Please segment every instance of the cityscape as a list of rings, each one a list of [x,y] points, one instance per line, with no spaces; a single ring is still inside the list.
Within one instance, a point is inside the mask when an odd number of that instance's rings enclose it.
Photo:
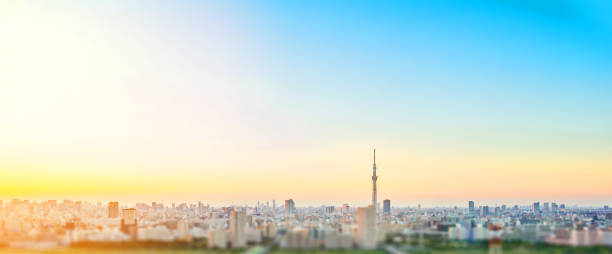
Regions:
[[[181,246],[196,246],[203,249],[222,250],[228,249],[245,251],[249,253],[267,253],[274,249],[301,250],[380,250],[390,253],[410,253],[428,250],[431,241],[454,242],[484,242],[488,244],[488,253],[502,253],[503,241],[515,241],[573,247],[600,246],[612,247],[612,210],[608,205],[601,207],[571,207],[553,202],[534,202],[529,206],[506,204],[493,207],[478,205],[472,199],[464,206],[425,208],[419,207],[394,207],[388,198],[378,203],[376,153],[374,148],[372,170],[372,198],[370,206],[356,207],[347,203],[336,206],[305,207],[297,205],[293,199],[287,199],[277,205],[275,200],[258,202],[254,205],[214,207],[204,202],[192,203],[166,204],[154,202],[123,205],[116,201],[96,203],[66,200],[61,201],[53,200],[38,202],[15,199],[5,203],[0,201],[2,242],[4,246],[13,249],[46,249],[50,248],[128,246],[132,245],[150,247],[160,243]]]
[[[612,0],[73,0],[0,0],[0,254],[493,254],[612,254],[612,14]]]

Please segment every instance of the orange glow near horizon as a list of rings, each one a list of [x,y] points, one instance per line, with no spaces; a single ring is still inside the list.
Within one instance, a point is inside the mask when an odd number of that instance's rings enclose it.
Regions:
[[[126,196],[142,198],[146,200],[166,199],[189,200],[212,200],[218,202],[248,201],[292,198],[313,203],[321,203],[367,200],[370,190],[371,162],[366,149],[352,151],[348,148],[337,151],[304,151],[293,153],[279,152],[279,156],[269,153],[242,157],[242,161],[231,162],[226,159],[188,168],[137,168],[133,165],[120,168],[99,168],[87,165],[72,166],[66,165],[46,167],[44,163],[40,165],[2,166],[4,183],[0,188],[0,197],[54,197],[61,200],[64,196],[119,198]],[[378,165],[380,199],[389,198],[399,203],[418,200],[436,201],[476,199],[481,200],[524,200],[544,198],[581,200],[581,198],[605,200],[611,195],[607,177],[589,178],[589,175],[607,176],[612,169],[599,169],[610,164],[610,158],[591,158],[586,162],[573,159],[527,160],[512,158],[501,161],[497,158],[475,157],[471,155],[453,156],[446,154],[443,162],[432,155],[422,154],[389,152],[379,148]],[[352,156],[349,152],[364,155],[360,158]],[[264,169],[252,165],[267,165]],[[219,154],[219,158],[230,155]],[[545,181],[554,177],[554,181]]]
[[[423,29],[406,29],[398,20],[423,17],[411,15],[387,19],[386,15],[372,19],[373,25],[346,13],[347,26],[320,30],[324,22],[288,12],[229,2],[184,2],[78,1],[60,2],[0,1],[0,199],[25,198],[34,199],[76,197],[85,199],[128,200],[201,200],[222,203],[293,199],[298,203],[369,203],[371,188],[371,149],[376,145],[379,201],[389,197],[395,204],[457,200],[534,200],[547,198],[597,204],[612,201],[612,124],[608,56],[601,52],[612,52],[603,37],[575,36],[602,46],[563,41],[569,37],[559,27],[543,28],[548,22],[497,24],[510,30],[543,29],[523,34],[489,36],[500,29],[441,32],[466,14],[447,17],[449,26],[437,23],[440,13],[430,12],[432,19],[407,22]],[[524,45],[494,43],[490,38],[507,39],[525,38]],[[488,23],[461,19],[465,28]],[[459,35],[467,41],[447,43]],[[341,24],[327,16],[330,26]],[[379,15],[364,9],[362,15]],[[393,29],[377,28],[399,25]]]

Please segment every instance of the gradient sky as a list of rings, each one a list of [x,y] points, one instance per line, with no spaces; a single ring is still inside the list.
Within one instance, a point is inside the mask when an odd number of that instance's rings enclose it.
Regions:
[[[297,204],[367,204],[371,189],[371,148],[378,149],[379,199],[389,198],[396,204],[463,204],[468,198],[485,202],[548,200],[586,204],[612,204],[612,4],[608,1],[537,0],[411,1],[22,1],[0,0],[0,198],[59,199],[70,197],[97,200],[188,201],[201,200],[215,204],[295,199]]]

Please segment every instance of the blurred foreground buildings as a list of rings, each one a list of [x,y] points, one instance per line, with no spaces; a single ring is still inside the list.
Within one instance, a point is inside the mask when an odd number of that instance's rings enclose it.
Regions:
[[[0,203],[0,244],[16,248],[38,248],[66,246],[77,242],[176,241],[195,241],[205,239],[208,248],[246,248],[253,245],[272,244],[288,249],[373,249],[383,243],[413,236],[426,235],[436,235],[448,240],[469,241],[488,241],[492,239],[538,242],[575,246],[596,245],[612,246],[612,210],[608,207],[568,207],[563,204],[549,203],[540,207],[538,201],[529,206],[480,206],[471,201],[464,207],[421,208],[415,207],[396,208],[390,206],[390,201],[385,200],[382,211],[377,213],[375,206],[357,207],[346,204],[340,206],[300,207],[293,202],[285,202],[289,207],[273,207],[274,202],[261,202],[256,206],[211,207],[202,203],[194,204],[183,203],[171,206],[160,204],[138,204],[128,207],[115,202],[105,204],[65,200],[58,202],[54,201],[36,202],[16,199]]]

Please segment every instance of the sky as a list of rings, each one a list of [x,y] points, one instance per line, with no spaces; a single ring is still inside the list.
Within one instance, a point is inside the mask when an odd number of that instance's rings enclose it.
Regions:
[[[298,206],[324,204],[367,204],[371,198],[372,148],[377,148],[379,200],[390,198],[394,205],[430,205],[463,204],[472,199],[482,204],[510,202],[554,201],[593,206],[612,203],[612,47],[612,4],[608,1],[539,0],[395,1],[28,1],[0,0],[0,199],[20,198],[36,200],[69,198],[108,201],[202,201],[214,204],[240,204],[293,198]]]

